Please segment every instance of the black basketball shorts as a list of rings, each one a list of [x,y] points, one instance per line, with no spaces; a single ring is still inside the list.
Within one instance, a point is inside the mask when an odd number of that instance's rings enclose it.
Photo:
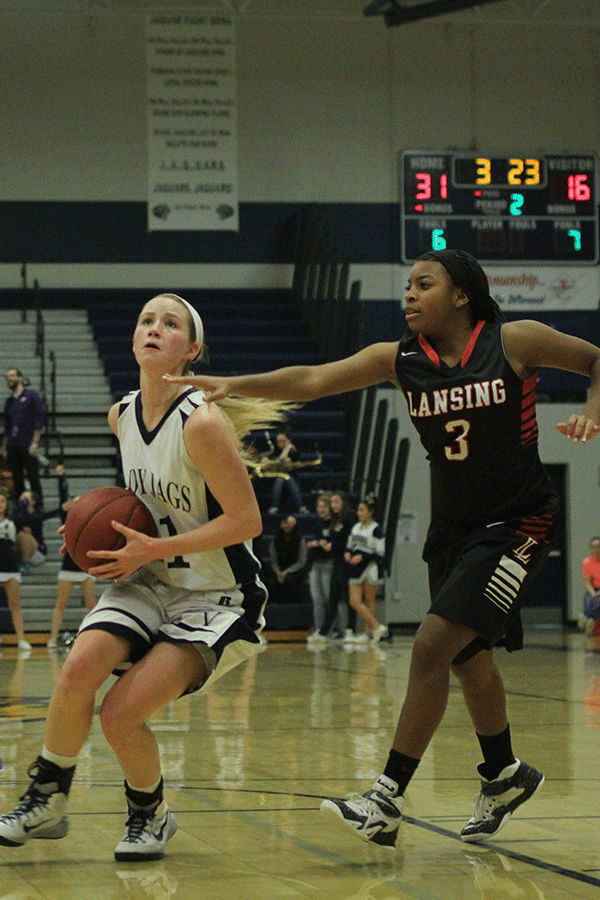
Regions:
[[[533,514],[501,522],[477,526],[437,519],[430,527],[423,554],[429,568],[429,583],[432,602],[429,612],[472,628],[480,636],[455,659],[454,663],[464,662],[480,650],[503,645],[510,651],[523,648],[523,634],[520,613],[524,594],[530,582],[541,570],[551,550],[556,524],[557,506],[554,499]]]

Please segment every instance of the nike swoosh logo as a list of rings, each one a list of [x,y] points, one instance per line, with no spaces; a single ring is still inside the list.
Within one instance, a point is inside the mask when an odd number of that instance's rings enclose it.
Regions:
[[[35,831],[51,822],[53,820],[50,818],[42,823],[39,823],[33,826],[29,826],[25,824],[23,826],[23,830],[28,833]]]
[[[416,351],[412,351],[408,352],[401,352],[401,356],[406,357],[404,356],[414,355],[418,352]]]
[[[162,840],[167,822],[165,821],[158,832],[154,832],[154,835],[157,840],[160,841]]]

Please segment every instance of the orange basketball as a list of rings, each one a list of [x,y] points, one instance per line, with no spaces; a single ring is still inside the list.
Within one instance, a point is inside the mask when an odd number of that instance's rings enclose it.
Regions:
[[[95,488],[77,498],[68,512],[63,535],[67,551],[75,563],[86,572],[92,567],[99,565],[108,560],[92,559],[87,556],[89,550],[118,550],[126,544],[125,537],[111,526],[113,520],[133,529],[152,536],[157,536],[156,524],[149,510],[137,496],[129,490],[115,486]]]

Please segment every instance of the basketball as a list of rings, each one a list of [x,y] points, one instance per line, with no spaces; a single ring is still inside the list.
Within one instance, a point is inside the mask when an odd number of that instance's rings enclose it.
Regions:
[[[77,498],[67,514],[63,536],[67,551],[75,563],[86,572],[91,568],[109,560],[93,559],[86,556],[89,550],[118,550],[126,544],[125,537],[110,525],[113,520],[133,529],[152,536],[157,536],[157,527],[149,510],[135,494],[129,490],[115,486],[107,486],[94,489]]]

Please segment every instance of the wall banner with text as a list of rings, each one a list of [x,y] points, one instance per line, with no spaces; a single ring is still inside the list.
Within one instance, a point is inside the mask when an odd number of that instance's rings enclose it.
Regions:
[[[233,16],[209,11],[200,14],[191,11],[171,14],[147,14],[148,187],[148,230],[238,230],[237,126],[235,38]]]
[[[484,266],[490,285],[490,292],[503,311],[524,313],[549,310],[586,310],[597,309],[599,304],[599,287],[600,283],[598,267],[552,266],[520,266],[513,265],[508,267]]]
[[[595,266],[559,266],[518,265],[500,266],[484,264],[483,267],[489,281],[491,295],[498,303],[503,312],[518,313],[520,317],[527,317],[528,313],[555,311],[597,310],[600,304],[600,268]],[[403,292],[411,270],[410,266],[401,266],[400,298],[404,296]]]

